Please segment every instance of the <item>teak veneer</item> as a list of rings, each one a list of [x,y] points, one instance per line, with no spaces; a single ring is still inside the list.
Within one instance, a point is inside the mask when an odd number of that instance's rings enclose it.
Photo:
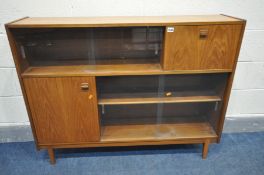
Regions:
[[[153,145],[180,144],[203,144],[202,158],[206,159],[210,143],[220,142],[225,116],[246,22],[245,20],[225,15],[194,15],[190,16],[122,17],[88,17],[60,18],[26,17],[6,24],[6,29],[29,118],[37,149],[47,149],[50,157],[50,164],[56,164],[54,149],[65,148]]]
[[[50,66],[34,67],[30,67],[22,73],[22,77],[56,77],[61,76],[59,77],[72,76],[97,76],[130,75],[146,75],[179,74],[185,74],[208,73],[219,73],[232,72],[232,69],[221,69],[199,70],[163,70],[160,64],[127,64],[125,65],[85,65],[63,66]]]

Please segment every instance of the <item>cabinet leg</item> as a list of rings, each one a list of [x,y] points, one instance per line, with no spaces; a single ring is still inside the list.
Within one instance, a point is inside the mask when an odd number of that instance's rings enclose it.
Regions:
[[[50,159],[50,164],[55,164],[56,162],[54,153],[54,149],[50,148],[48,148],[48,152]]]
[[[222,136],[218,136],[217,141],[217,143],[220,143],[221,137]]]
[[[203,149],[202,158],[205,159],[207,158],[208,150],[210,141],[209,140],[208,138],[206,141],[205,139],[205,142],[203,144]]]

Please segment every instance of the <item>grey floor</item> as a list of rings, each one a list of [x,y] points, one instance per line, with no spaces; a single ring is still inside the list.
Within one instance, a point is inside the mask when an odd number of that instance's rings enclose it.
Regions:
[[[210,144],[209,154],[206,160],[201,159],[202,144],[188,145],[176,145],[137,147],[92,148],[78,149],[59,149],[55,150],[57,163],[54,166],[49,164],[49,158],[46,150],[37,151],[34,144],[30,128],[29,126],[0,127],[0,142],[10,142],[8,143],[0,143],[0,175],[13,175],[30,174],[34,175],[59,174],[68,175],[83,174],[100,175],[104,174],[109,175],[143,175],[147,174],[156,175],[173,175],[177,174],[192,175],[200,174],[207,175],[264,175],[264,151],[263,147],[264,143],[264,118],[228,118],[225,123],[224,132],[221,140],[221,144]]]
[[[89,148],[83,149],[55,149],[57,161],[55,165],[50,165],[47,150],[36,151],[34,142],[22,142],[0,143],[0,174],[3,175],[56,175],[143,175],[232,175],[263,175],[264,169],[264,132],[242,132],[240,133],[225,133],[222,135],[221,144],[210,144],[209,152],[208,156],[205,160],[201,158],[202,144],[188,145],[172,145],[160,146],[134,147]]]

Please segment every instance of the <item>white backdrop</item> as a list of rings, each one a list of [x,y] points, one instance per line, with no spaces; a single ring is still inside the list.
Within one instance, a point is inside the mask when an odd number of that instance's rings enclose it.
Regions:
[[[225,14],[247,19],[247,24],[234,83],[227,116],[241,117],[264,116],[264,1],[260,0],[223,0],[219,1],[201,0],[200,1],[194,0],[130,0],[60,0],[47,0],[43,1],[29,0],[0,0],[0,125],[28,124],[28,119],[15,70],[7,40],[6,34],[4,28],[4,24],[10,21],[26,16],[49,16],[53,17],[64,16],[152,16],[175,15],[206,14]]]

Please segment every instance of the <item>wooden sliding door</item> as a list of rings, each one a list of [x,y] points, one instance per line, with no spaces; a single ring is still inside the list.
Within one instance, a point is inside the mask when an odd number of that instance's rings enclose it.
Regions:
[[[26,78],[23,80],[25,87],[34,123],[39,144],[73,143],[83,142],[98,141],[100,137],[96,94],[95,81],[95,77],[66,77],[64,78]]]
[[[228,70],[232,70],[236,56],[236,52],[241,30],[243,25],[202,25],[200,26],[175,26],[166,28],[165,41],[164,51],[163,66],[165,70],[215,70],[219,69]]]

